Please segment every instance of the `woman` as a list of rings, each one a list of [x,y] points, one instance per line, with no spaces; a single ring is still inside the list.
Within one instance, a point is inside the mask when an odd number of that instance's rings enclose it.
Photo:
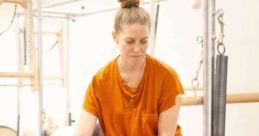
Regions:
[[[139,1],[133,0],[127,0],[125,1],[121,1],[121,8],[117,13],[115,19],[113,37],[120,51],[120,55],[115,58],[95,74],[88,88],[83,105],[83,110],[80,118],[78,127],[75,136],[92,136],[98,119],[104,135],[109,136],[167,136],[171,135],[181,136],[180,127],[176,125],[179,111],[179,106],[175,105],[175,97],[179,94],[184,92],[176,72],[172,68],[145,53],[147,49],[151,23],[149,15],[144,9],[139,7]]]

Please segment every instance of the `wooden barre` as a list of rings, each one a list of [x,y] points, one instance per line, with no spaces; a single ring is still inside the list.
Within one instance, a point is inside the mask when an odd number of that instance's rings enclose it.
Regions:
[[[0,4],[5,3],[3,2],[10,3],[15,3],[20,4],[23,8],[27,8],[28,5],[27,0],[0,0]]]
[[[250,92],[246,93],[242,92],[244,93],[231,93],[227,94],[227,98],[226,103],[232,104],[235,103],[246,103],[259,102],[259,92]],[[177,105],[183,106],[198,105],[202,105],[203,103],[203,96],[192,96],[182,95],[178,95],[175,101]]]
[[[0,72],[0,77],[13,78],[19,77],[22,78],[30,78],[34,77],[35,74],[32,72]]]
[[[43,31],[42,34],[45,35],[53,35],[60,36],[61,34],[61,33],[59,30],[58,32],[52,31]],[[24,32],[24,29],[20,28],[20,30],[19,28],[20,32]],[[38,35],[38,32],[34,32],[34,35]]]
[[[6,78],[30,78],[34,77],[34,73],[32,72],[0,72],[0,79],[1,77]],[[43,78],[46,80],[64,80],[64,77],[62,76],[47,76]]]
[[[198,90],[199,92],[204,90],[205,89],[201,87],[195,88],[195,89],[194,91],[194,88],[190,87],[187,87],[183,89],[185,90],[183,91],[188,92],[186,91],[190,92],[194,92],[194,94],[196,90],[197,92]]]

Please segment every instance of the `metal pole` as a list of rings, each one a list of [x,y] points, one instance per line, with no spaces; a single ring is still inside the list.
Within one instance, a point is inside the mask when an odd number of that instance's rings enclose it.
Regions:
[[[114,8],[110,8],[96,11],[85,13],[74,13],[64,12],[48,11],[42,11],[43,15],[41,16],[45,17],[62,18],[66,18],[66,16],[70,16],[70,18],[82,17],[85,16],[97,14],[102,13],[109,12],[119,9],[116,7]],[[167,1],[169,0],[155,0],[154,3],[158,3]],[[141,5],[144,5],[152,3],[150,2],[145,2],[141,3]],[[33,9],[33,13],[37,12],[36,8],[34,11]],[[24,13],[18,13],[18,15],[22,15]],[[35,14],[33,14],[36,16],[39,16]],[[57,15],[58,16],[53,16],[53,15]],[[43,8],[47,8],[49,7],[45,7]],[[66,4],[65,2],[64,4]],[[63,15],[65,16],[62,16]]]
[[[150,51],[151,49],[151,55],[153,55],[154,57],[155,53],[156,39],[157,25],[158,21],[159,9],[159,4],[157,4],[155,12],[155,15],[153,19],[155,19],[151,22],[154,22],[150,25],[152,25],[151,28],[150,36],[151,38],[151,44],[150,49],[151,47]]]
[[[38,97],[38,107],[39,121],[38,119],[39,127],[39,136],[44,136],[44,119],[43,110],[44,112],[43,105],[43,85],[42,87],[43,81],[43,77],[42,62],[43,56],[42,58],[43,53],[42,46],[43,45],[42,40],[42,0],[37,0],[37,6],[38,16],[37,20],[38,26],[38,35],[37,39],[38,43],[38,75],[39,83],[38,81],[39,86]]]
[[[21,41],[20,35],[19,22],[19,16],[17,16],[17,37],[18,41],[17,39],[18,53],[17,58],[18,72],[20,72],[22,68],[21,69],[21,65],[23,65],[23,62],[21,61],[23,57],[22,58],[23,54],[22,56]],[[17,132],[16,136],[20,136],[20,86],[17,86]],[[21,85],[22,84],[21,79],[22,78],[18,78],[18,80],[17,80],[19,85]]]
[[[66,59],[65,68],[65,73],[66,77],[65,79],[66,95],[67,109],[68,121],[68,125],[71,126],[72,124],[71,106],[70,103],[70,92],[69,77],[69,65],[70,61],[69,60],[70,50],[69,46],[70,48],[70,38],[69,40],[70,36],[69,37],[70,33],[69,28],[70,30],[69,24],[70,18],[71,17],[67,16],[66,21],[66,45],[65,52],[66,50],[65,56],[64,58]]]
[[[153,57],[155,55],[154,48],[155,44],[154,46],[155,27],[155,0],[150,0],[150,14],[151,22],[150,37],[150,53]]]
[[[217,129],[215,128],[219,127],[217,126],[218,122],[217,115],[218,112],[217,103],[219,99],[218,86],[217,87],[218,82],[217,79],[219,75],[217,75],[217,66],[215,50],[215,42],[216,38],[215,23],[216,10],[215,9],[216,7],[215,0],[211,0],[211,11],[209,15],[211,18],[211,47],[212,59],[211,57],[212,63],[212,88],[211,97],[212,95],[211,102],[212,102],[211,105],[212,106],[211,113],[211,128],[211,134],[212,136],[216,136],[215,130],[217,131]]]
[[[204,104],[203,109],[204,119],[203,128],[204,130],[203,135],[206,136],[211,136],[212,133],[211,132],[212,128],[211,127],[212,117],[211,119],[212,112],[211,108],[212,100],[212,62],[212,50],[211,45],[212,42],[211,37],[212,39],[211,30],[211,12],[210,8],[211,0],[202,0],[204,1],[203,10],[203,24],[204,28],[203,32],[204,38],[204,48],[203,57],[204,61],[203,74],[203,85],[205,90],[204,91]]]
[[[60,6],[72,3],[76,2],[80,1],[79,2],[84,0],[66,0],[68,1],[59,2],[57,3],[44,6],[43,8],[53,8],[59,6]]]

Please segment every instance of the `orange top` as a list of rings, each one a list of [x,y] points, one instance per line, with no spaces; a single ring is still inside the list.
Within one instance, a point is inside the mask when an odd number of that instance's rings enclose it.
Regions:
[[[98,118],[105,136],[154,136],[158,134],[158,114],[164,111],[175,105],[175,98],[178,94],[183,93],[183,89],[179,79],[176,73],[173,69],[150,56],[146,55],[147,56],[145,68],[142,78],[137,88],[137,91],[132,91],[128,86],[123,84],[117,64],[117,57],[103,68],[97,72],[88,88],[83,105],[83,108],[94,115]],[[177,126],[177,130],[175,136],[181,136],[181,131],[179,126]]]

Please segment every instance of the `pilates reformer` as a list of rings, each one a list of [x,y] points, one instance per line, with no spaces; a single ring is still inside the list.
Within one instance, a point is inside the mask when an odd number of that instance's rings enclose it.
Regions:
[[[227,94],[226,98],[226,102],[229,103],[235,103],[252,102],[258,102],[258,93],[254,92],[250,92],[252,93],[235,93]],[[207,100],[203,99],[203,96],[195,96],[179,95],[176,99],[176,103],[182,106],[195,105],[200,105],[205,103],[206,101]],[[2,74],[7,76],[14,77],[20,77],[33,78],[35,73],[31,72],[27,73],[21,72],[17,73],[0,73],[0,75]],[[207,91],[208,89],[208,87],[203,88],[201,90]],[[196,90],[198,90],[197,88]],[[204,95],[206,95],[205,93]]]
[[[68,78],[68,68],[69,63],[68,58],[64,57],[64,55],[69,55],[68,42],[69,44],[69,30],[68,32],[69,26],[69,18],[63,18],[66,19],[66,39],[67,40],[65,44],[66,48],[63,47],[63,29],[57,32],[44,32],[40,29],[38,29],[38,32],[35,32],[33,28],[34,27],[33,22],[33,17],[32,0],[0,0],[0,4],[4,3],[11,3],[20,5],[24,10],[23,14],[19,14],[17,18],[18,30],[18,54],[19,52],[18,59],[18,72],[0,72],[0,78],[18,78],[18,84],[1,84],[0,86],[9,87],[18,87],[17,93],[17,97],[20,97],[20,92],[19,88],[27,86],[32,87],[33,91],[39,90],[39,101],[40,121],[40,128],[42,128],[40,135],[44,135],[45,131],[43,129],[46,124],[41,123],[45,122],[43,104],[42,106],[43,100],[42,94],[43,88],[43,80],[60,80],[63,86],[66,90],[67,113],[68,125],[71,125],[73,121],[70,109],[70,95],[68,90],[69,84],[67,80]],[[61,76],[42,76],[42,62],[41,58],[42,56],[42,52],[41,39],[39,39],[43,35],[52,35],[56,36],[57,40],[47,51],[51,50],[57,45],[59,45],[59,53],[61,69]],[[17,130],[16,135],[19,136],[20,132],[20,98],[17,98]],[[19,18],[22,15],[24,16],[24,29],[19,29]],[[34,35],[38,35],[38,43],[38,48],[35,46]],[[21,46],[21,34],[23,34],[24,41],[23,44],[23,49]],[[24,79],[28,79],[30,82],[30,84],[24,83]],[[25,66],[29,67],[29,71],[24,69]]]
[[[253,92],[231,93],[227,93],[227,78],[228,56],[224,56],[225,50],[225,46],[223,41],[224,35],[224,26],[223,17],[224,13],[222,8],[212,15],[217,16],[218,22],[220,26],[220,33],[217,40],[214,38],[212,38],[212,49],[214,49],[214,41],[217,42],[216,48],[219,55],[215,55],[214,50],[212,50],[210,55],[210,48],[205,46],[205,52],[201,51],[203,55],[205,60],[201,59],[195,76],[192,81],[192,89],[189,89],[194,91],[194,95],[185,95],[185,94],[177,96],[175,101],[177,105],[182,106],[188,106],[203,105],[205,114],[204,121],[204,125],[205,129],[204,134],[206,136],[225,136],[225,124],[226,104],[243,103],[252,103],[259,102],[259,92]],[[204,71],[205,77],[204,81],[205,88],[199,88],[199,82],[198,78],[201,67],[204,61],[205,62],[204,67]],[[203,44],[208,45],[208,39],[209,37],[207,33],[208,30],[205,30],[206,35],[205,39],[205,43],[201,37],[197,38],[198,43],[202,45],[201,47],[204,48]],[[200,95],[197,95],[197,90],[203,91],[204,93]],[[205,23],[209,23],[207,21],[207,17]],[[213,30],[212,33],[216,33]]]

